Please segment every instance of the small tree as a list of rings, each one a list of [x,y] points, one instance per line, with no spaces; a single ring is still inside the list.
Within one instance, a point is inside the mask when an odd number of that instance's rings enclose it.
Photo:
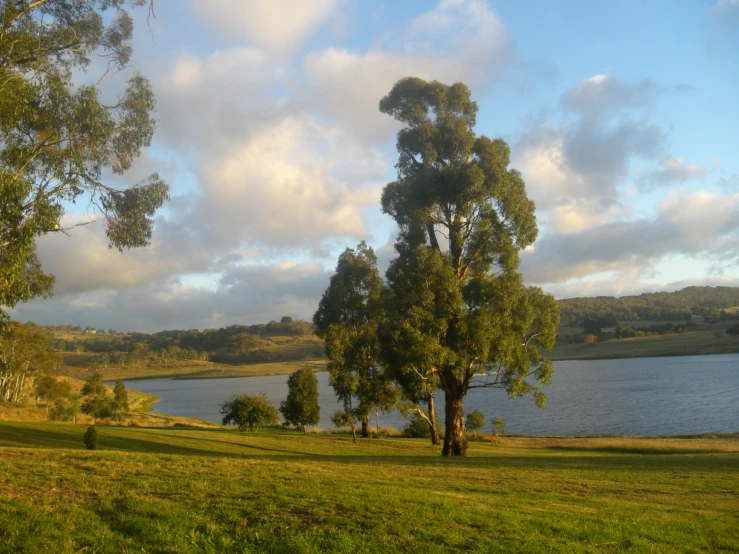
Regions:
[[[114,414],[114,405],[107,393],[102,380],[102,375],[96,371],[86,379],[81,392],[84,399],[81,406],[82,413],[92,416],[95,420],[109,418]]]
[[[355,414],[352,410],[338,410],[331,418],[332,421],[337,428],[351,427],[353,438],[354,443],[357,442],[355,425],[357,421]]]
[[[317,380],[312,370],[308,366],[298,370],[289,377],[287,382],[289,391],[287,399],[281,403],[280,411],[287,424],[302,427],[305,434],[307,425],[317,425],[320,418],[320,408],[318,402],[318,393]]]
[[[97,446],[98,442],[98,433],[94,427],[90,426],[87,430],[83,436],[83,441],[86,446],[88,450],[95,450]]]
[[[35,384],[35,393],[37,401],[45,402],[47,413],[52,402],[70,395],[72,390],[71,383],[56,378],[47,374],[37,377]]]
[[[128,394],[123,381],[119,379],[116,382],[113,393],[114,397],[112,405],[114,413],[120,421],[124,415],[129,413],[129,407]]]
[[[484,427],[484,414],[478,410],[474,410],[468,414],[466,418],[465,431],[472,432],[474,436],[477,436],[477,432]]]
[[[266,395],[263,393],[258,395],[245,395],[235,396],[229,401],[224,402],[221,406],[220,412],[224,416],[222,421],[224,425],[234,424],[238,426],[239,431],[245,431],[246,429],[255,430],[260,426],[270,425],[277,423],[278,413],[277,409],[271,404]]]
[[[49,419],[52,421],[71,421],[76,424],[76,417],[80,410],[80,401],[78,395],[72,395],[67,398],[60,398],[55,400],[49,411]]]
[[[95,396],[104,395],[106,392],[101,373],[96,371],[86,379],[81,392],[82,396]]]
[[[498,437],[505,437],[507,430],[506,421],[502,418],[498,417],[492,420],[493,435],[497,438]]]

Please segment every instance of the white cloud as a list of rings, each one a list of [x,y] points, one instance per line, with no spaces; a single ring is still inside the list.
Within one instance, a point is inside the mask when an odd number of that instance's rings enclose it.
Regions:
[[[395,48],[372,48],[362,54],[344,49],[332,48],[309,54],[304,61],[305,82],[295,83],[300,89],[299,96],[309,108],[317,109],[341,124],[353,128],[357,135],[368,141],[381,142],[388,140],[397,125],[391,118],[380,113],[378,107],[380,99],[389,92],[396,80],[408,76],[416,76],[428,80],[439,80],[448,83],[462,81],[478,92],[494,79],[514,58],[511,40],[499,17],[486,3],[475,0],[444,0],[431,11],[421,15],[411,23],[410,30]]]
[[[628,216],[630,211],[624,202],[626,193],[620,189],[627,178],[633,159],[655,159],[662,151],[665,138],[663,132],[643,117],[633,118],[631,111],[647,109],[660,87],[649,81],[634,84],[626,83],[605,75],[596,75],[577,84],[562,95],[560,109],[555,115],[562,119],[558,124],[551,122],[540,123],[520,136],[514,147],[514,165],[522,170],[530,194],[555,232],[576,232]]]
[[[211,23],[220,31],[224,32],[237,39],[254,44],[260,48],[280,54],[288,52],[296,48],[330,16],[335,12],[342,0],[194,0],[195,11]]]
[[[684,196],[673,191],[659,204],[658,212],[654,217],[610,222],[567,234],[548,234],[537,241],[535,251],[522,253],[522,271],[527,281],[535,283],[565,283],[572,279],[581,279],[594,274],[612,272],[618,275],[630,275],[634,280],[669,254],[684,255],[723,267],[731,266],[739,261],[739,194],[723,196],[707,191],[698,191]]]

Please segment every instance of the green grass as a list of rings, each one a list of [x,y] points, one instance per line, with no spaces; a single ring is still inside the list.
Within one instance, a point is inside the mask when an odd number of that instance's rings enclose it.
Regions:
[[[552,358],[556,360],[598,359],[641,357],[695,355],[723,354],[739,352],[739,337],[726,334],[720,331],[700,331],[616,340],[611,340],[601,343],[588,344],[582,343],[568,344],[564,339],[558,342],[551,353]]]
[[[608,451],[593,449],[593,442],[547,441],[512,439],[499,446],[480,441],[471,443],[469,459],[444,459],[424,440],[402,439],[366,440],[355,446],[347,435],[312,435],[272,430],[249,435],[223,430],[100,428],[100,451],[84,451],[81,439],[85,426],[0,423],[0,552],[407,552],[736,552],[739,548],[739,453],[677,449],[653,452],[643,447],[638,453],[620,452],[611,438]],[[735,449],[736,436],[720,439]]]

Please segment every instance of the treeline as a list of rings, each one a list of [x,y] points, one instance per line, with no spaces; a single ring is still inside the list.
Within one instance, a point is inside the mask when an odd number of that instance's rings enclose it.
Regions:
[[[285,316],[279,321],[272,321],[266,324],[244,325],[233,325],[225,328],[200,330],[170,330],[151,334],[135,332],[125,334],[111,332],[107,334],[89,332],[69,338],[49,337],[50,347],[55,350],[73,352],[85,351],[99,354],[91,360],[93,366],[105,368],[109,365],[132,366],[156,365],[185,360],[196,360],[235,364],[264,361],[270,357],[264,351],[264,339],[275,336],[300,337],[313,334],[313,324]],[[43,329],[54,331],[63,326],[50,326]]]
[[[725,310],[739,306],[739,287],[702,287],[692,286],[673,292],[645,293],[637,296],[611,297],[603,296],[591,298],[575,298],[558,300],[562,325],[581,326],[588,320],[597,322],[599,327],[615,326],[618,322],[643,320],[664,321],[690,321],[693,316],[701,316],[707,321],[730,317]]]

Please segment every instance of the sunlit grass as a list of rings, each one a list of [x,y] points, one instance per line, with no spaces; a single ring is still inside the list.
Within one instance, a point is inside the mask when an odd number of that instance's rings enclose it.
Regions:
[[[737,437],[678,439],[679,448],[665,449],[674,439],[639,439],[640,454],[616,449],[632,447],[635,439],[542,439],[506,438],[499,444],[474,440],[468,459],[442,459],[437,448],[420,439],[361,440],[356,446],[348,435],[271,431],[243,435],[230,430],[99,428],[101,451],[85,452],[81,439],[84,425],[0,424],[0,552],[443,552],[456,551],[503,552],[734,552],[738,550],[737,516],[739,505],[739,455],[735,452],[709,452],[707,440],[736,445]]]

